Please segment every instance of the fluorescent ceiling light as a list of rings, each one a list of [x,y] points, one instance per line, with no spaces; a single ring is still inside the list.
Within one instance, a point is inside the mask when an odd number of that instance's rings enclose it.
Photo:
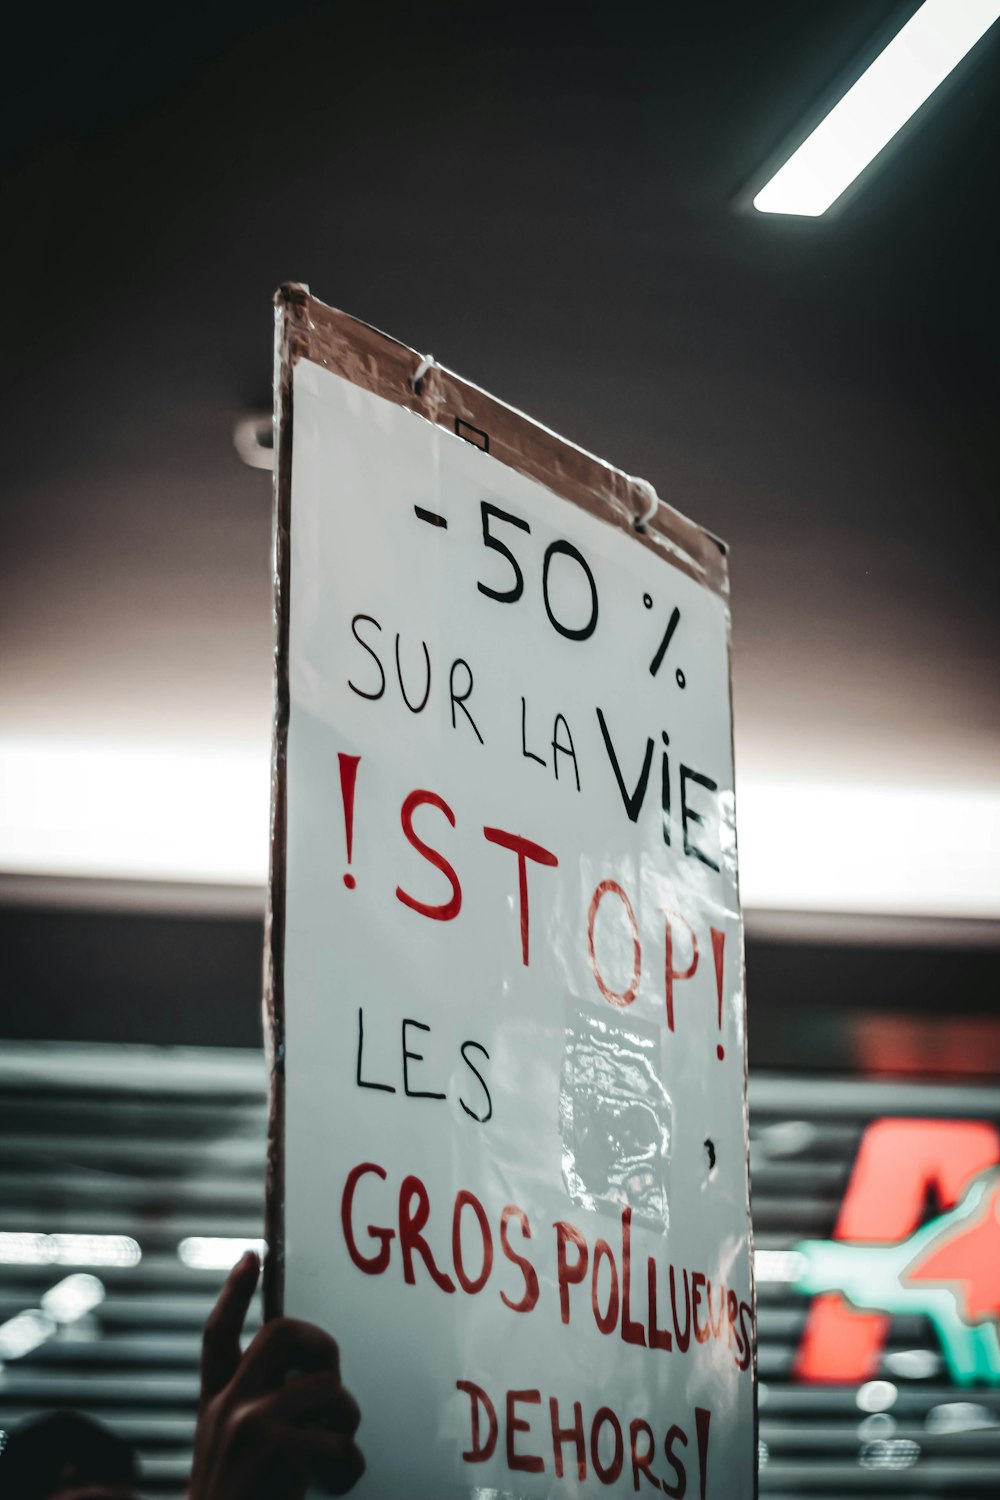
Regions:
[[[267,743],[257,752],[212,747],[52,741],[0,743],[0,869],[15,873],[170,881],[192,881],[263,885],[267,877],[270,768]]]
[[[793,1250],[767,1250],[757,1249],[754,1253],[755,1278],[757,1282],[784,1284],[794,1283],[802,1273],[805,1265],[805,1256],[800,1252]]]
[[[208,749],[62,743],[0,744],[0,871],[12,874],[229,884],[261,889],[266,881],[270,766],[266,744],[256,753]],[[970,789],[756,777],[749,773],[738,777],[737,812],[742,898],[748,909],[955,917],[1000,918],[1000,789],[987,787]],[[15,1253],[0,1234],[0,1261]],[[101,1264],[80,1251],[76,1264]],[[68,1250],[58,1254],[61,1263],[75,1263]],[[83,1236],[49,1238],[81,1243]]]
[[[69,1324],[77,1321],[92,1311],[105,1300],[105,1287],[97,1277],[83,1273],[76,1273],[64,1279],[45,1293],[41,1300],[41,1312],[59,1324]]]
[[[756,197],[752,203],[761,212],[815,217],[825,212],[910,118],[1000,16],[1000,0],[927,0]]]
[[[7,1361],[23,1357],[38,1348],[57,1331],[57,1323],[37,1309],[28,1309],[0,1325],[0,1361]]]
[[[53,1235],[37,1232],[6,1232],[0,1232],[0,1264],[63,1265],[130,1267],[138,1265],[142,1258],[140,1246],[132,1237],[123,1235],[81,1234],[62,1233]]]
[[[264,1240],[224,1237],[188,1237],[178,1244],[178,1257],[185,1266],[194,1269],[231,1269],[247,1250],[253,1250],[262,1260],[268,1249]]]
[[[989,789],[756,780],[737,782],[737,831],[744,905],[758,909],[992,919],[1000,918],[1000,791]]]

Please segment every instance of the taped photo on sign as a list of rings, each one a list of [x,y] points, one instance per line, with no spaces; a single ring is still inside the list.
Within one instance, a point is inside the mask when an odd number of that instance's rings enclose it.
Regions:
[[[571,1200],[584,1208],[620,1214],[622,1206],[632,1207],[634,1221],[665,1232],[669,1225],[668,1167],[670,1150],[670,1101],[662,1082],[662,1040],[653,1027],[612,1012],[607,1020],[588,1010],[576,1013],[567,1026],[565,1058],[559,1098],[564,1183]]]

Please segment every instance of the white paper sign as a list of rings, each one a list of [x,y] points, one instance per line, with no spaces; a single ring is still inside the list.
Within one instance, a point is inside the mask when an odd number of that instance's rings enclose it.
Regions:
[[[755,1461],[741,930],[737,891],[726,601],[661,555],[425,418],[301,358],[294,367],[284,961],[284,1311],[327,1326],[340,1343],[344,1380],[360,1400],[367,1471],[357,1494],[409,1498],[661,1494],[731,1500],[753,1494]]]

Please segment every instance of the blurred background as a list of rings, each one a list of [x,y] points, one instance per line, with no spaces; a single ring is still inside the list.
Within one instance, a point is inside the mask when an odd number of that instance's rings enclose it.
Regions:
[[[862,1315],[819,1282],[823,1246],[854,1241],[871,1284],[919,1226],[952,1213],[958,1257],[969,1184],[1000,1159],[1000,695],[997,690],[998,298],[997,170],[1000,27],[992,29],[833,211],[816,219],[756,213],[751,195],[918,7],[879,0],[761,0],[757,3],[296,3],[225,3],[21,12],[9,33],[4,105],[5,425],[0,595],[0,1427],[66,1404],[91,1412],[140,1445],[147,1495],[180,1496],[190,1456],[200,1328],[227,1265],[261,1232],[265,1088],[259,1007],[271,705],[269,413],[272,291],[287,279],[422,350],[632,474],[731,543],[738,816],[747,935],[753,1196],[758,1257],[761,1493],[818,1497],[995,1496],[1000,1485],[1000,1253],[983,1263],[980,1322],[936,1318],[918,1293]]]

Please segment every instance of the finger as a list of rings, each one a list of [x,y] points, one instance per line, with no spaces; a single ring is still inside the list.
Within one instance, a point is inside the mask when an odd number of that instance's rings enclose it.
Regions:
[[[365,1471],[365,1461],[360,1449],[351,1437],[321,1428],[276,1425],[269,1430],[274,1451],[307,1459],[313,1477],[332,1493],[336,1495],[345,1493],[355,1485]]]
[[[260,1271],[260,1261],[254,1251],[247,1251],[230,1273],[206,1322],[203,1336],[201,1370],[201,1400],[203,1404],[219,1392],[232,1380],[241,1360],[240,1338],[247,1312],[255,1291]]]
[[[243,1402],[274,1390],[283,1384],[285,1376],[293,1371],[309,1372],[325,1369],[339,1374],[339,1350],[334,1340],[315,1325],[288,1318],[278,1318],[264,1325],[247,1348],[233,1383],[234,1398]]]
[[[311,1373],[292,1378],[277,1390],[259,1400],[259,1404],[269,1421],[283,1424],[309,1418],[323,1421],[329,1430],[354,1435],[362,1418],[357,1402],[341,1383],[338,1372],[331,1370]]]

